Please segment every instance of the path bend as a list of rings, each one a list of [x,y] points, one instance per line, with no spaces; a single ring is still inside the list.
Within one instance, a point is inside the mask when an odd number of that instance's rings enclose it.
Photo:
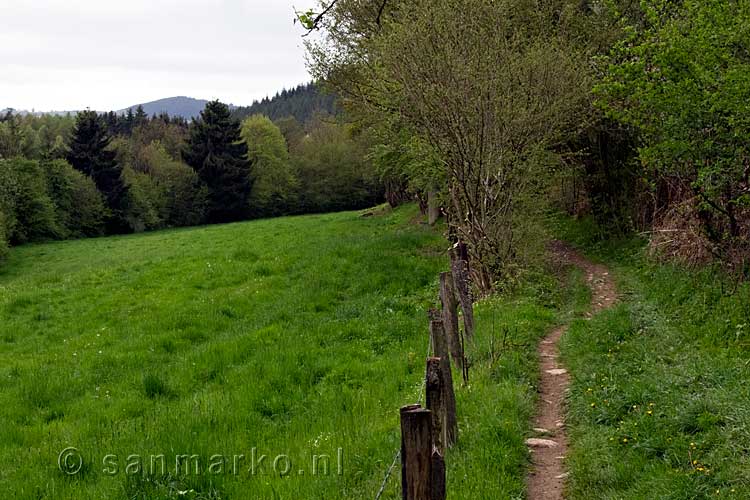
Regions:
[[[532,456],[532,468],[527,479],[527,499],[532,500],[563,500],[565,481],[567,475],[564,462],[568,448],[568,443],[565,425],[564,401],[570,382],[570,376],[559,361],[559,343],[568,328],[567,324],[554,328],[540,343],[538,349],[541,369],[538,406],[534,421],[534,429],[538,437],[527,440]],[[585,273],[586,281],[592,292],[592,302],[585,316],[590,317],[604,309],[611,307],[617,300],[616,286],[606,267],[592,262],[568,245],[559,241],[553,241],[550,248],[553,257],[559,264],[573,264]]]

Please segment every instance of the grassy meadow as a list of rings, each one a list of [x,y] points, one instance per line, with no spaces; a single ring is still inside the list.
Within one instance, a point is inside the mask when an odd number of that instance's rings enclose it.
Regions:
[[[159,499],[374,498],[399,445],[398,407],[419,400],[427,345],[427,310],[436,304],[438,273],[448,267],[441,232],[419,223],[414,206],[369,217],[351,213],[286,218],[116,237],[14,247],[0,271],[0,490],[20,499]],[[477,305],[477,344],[472,350],[472,378],[469,385],[458,389],[460,442],[447,456],[450,498],[522,498],[528,457],[524,443],[535,402],[536,342],[554,321],[565,298],[555,277],[541,272],[513,295],[484,301]],[[398,466],[382,498],[400,497]],[[60,452],[70,447],[77,449],[60,460]]]
[[[588,321],[576,319],[563,341],[562,354],[573,378],[569,400],[569,419],[572,448],[568,462],[570,470],[568,499],[614,499],[650,500],[727,499],[750,498],[750,332],[750,283],[739,284],[717,269],[687,270],[678,266],[655,263],[644,255],[643,242],[636,239],[593,244],[591,228],[566,221],[560,232],[590,252],[591,256],[609,265],[616,276],[622,297],[618,305]]]

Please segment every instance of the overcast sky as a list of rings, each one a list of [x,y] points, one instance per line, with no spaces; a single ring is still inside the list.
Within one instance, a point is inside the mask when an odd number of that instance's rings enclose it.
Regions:
[[[73,110],[88,108],[99,110],[121,109],[134,104],[180,95],[209,99],[217,98],[240,106],[311,79],[305,67],[300,25],[293,24],[294,7],[304,9],[315,4],[313,0],[143,0],[0,0],[0,109]]]

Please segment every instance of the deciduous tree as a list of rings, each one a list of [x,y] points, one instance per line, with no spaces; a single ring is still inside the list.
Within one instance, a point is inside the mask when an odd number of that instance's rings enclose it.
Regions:
[[[248,156],[253,166],[253,186],[250,197],[250,212],[252,216],[266,216],[287,213],[294,210],[299,187],[299,181],[292,168],[286,142],[279,128],[268,118],[262,115],[254,115],[244,120],[242,124],[242,137],[246,141],[248,149]]]

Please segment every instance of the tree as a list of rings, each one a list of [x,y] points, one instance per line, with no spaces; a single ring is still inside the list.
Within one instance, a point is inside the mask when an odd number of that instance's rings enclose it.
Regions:
[[[643,140],[639,157],[659,203],[660,191],[669,191],[670,204],[687,206],[699,219],[706,236],[720,256],[728,245],[750,247],[747,236],[750,225],[750,119],[747,104],[750,100],[750,63],[748,59],[748,27],[750,23],[750,6],[745,2],[731,2],[715,0],[687,0],[680,2],[644,1],[647,24],[630,29],[631,36],[619,44],[608,60],[606,77],[596,90],[600,104],[611,117],[638,130]]]
[[[330,93],[325,93],[317,83],[312,82],[305,85],[300,85],[295,88],[283,91],[270,98],[266,97],[260,101],[256,101],[250,106],[236,108],[232,115],[241,120],[255,114],[265,115],[275,122],[285,117],[292,117],[303,124],[307,124],[318,113],[333,115],[340,114],[341,110],[337,102],[337,96]]]
[[[323,42],[308,44],[315,77],[330,81],[344,100],[359,107],[361,118],[395,138],[405,133],[419,137],[417,143],[437,158],[442,171],[419,179],[426,187],[430,181],[439,186],[452,233],[469,244],[477,286],[487,292],[522,260],[520,251],[532,248],[539,225],[533,221],[546,201],[543,182],[550,178],[551,168],[561,162],[553,152],[563,145],[585,116],[591,82],[587,54],[568,38],[565,26],[579,14],[566,0],[545,2],[466,0],[420,0],[396,2],[341,0],[322,18],[311,21],[327,30]]]
[[[134,119],[133,123],[135,127],[143,126],[150,120],[144,109],[142,105],[138,105],[135,112]]]
[[[325,212],[368,208],[382,201],[382,189],[367,155],[368,146],[361,136],[354,137],[351,125],[342,125],[319,120],[312,128],[312,132],[302,141],[298,152],[293,159],[300,182],[300,210],[304,212]]]
[[[162,200],[155,204],[161,207],[161,217],[163,224],[170,227],[200,224],[203,220],[206,200],[206,189],[195,171],[184,163],[173,159],[160,141],[154,141],[142,148],[138,154],[141,167],[140,171],[148,175],[153,181],[157,187],[158,197]]]
[[[44,170],[38,161],[17,157],[10,160],[0,160],[0,210],[4,215],[6,236],[11,243],[18,244],[34,241],[59,238],[64,235],[54,203],[51,197],[48,180]]]
[[[58,159],[42,161],[41,166],[45,172],[49,189],[49,194],[53,202],[59,223],[63,230],[60,236],[68,238],[75,237],[99,236],[103,233],[105,221],[108,213],[102,194],[96,187],[92,179],[71,167],[66,161]]]
[[[132,108],[129,108],[124,116],[118,117],[118,124],[117,128],[119,133],[117,134],[130,135],[135,125],[135,117]]]
[[[277,120],[274,122],[280,130],[286,141],[288,151],[291,153],[295,152],[305,136],[305,130],[298,120],[292,116],[288,116]]]
[[[11,158],[23,154],[23,144],[25,140],[24,132],[19,123],[19,117],[8,111],[5,116],[0,122],[0,158]]]
[[[190,127],[188,140],[183,155],[185,162],[195,170],[208,188],[208,218],[210,222],[230,222],[244,219],[248,214],[248,199],[251,189],[251,165],[247,157],[247,146],[241,135],[239,123],[232,119],[228,106],[216,100],[209,103]]]
[[[262,115],[253,115],[242,122],[242,136],[248,147],[248,157],[253,166],[253,186],[250,198],[250,211],[252,216],[271,216],[289,213],[294,208],[299,182],[291,166],[286,142],[279,128],[268,118]]]
[[[94,111],[86,111],[78,113],[74,130],[67,157],[68,162],[76,169],[93,179],[97,187],[101,191],[112,214],[108,222],[108,232],[115,233],[126,232],[128,228],[123,218],[123,213],[127,196],[127,189],[122,177],[122,166],[117,163],[116,154],[110,147],[111,138],[108,133],[106,121]]]

